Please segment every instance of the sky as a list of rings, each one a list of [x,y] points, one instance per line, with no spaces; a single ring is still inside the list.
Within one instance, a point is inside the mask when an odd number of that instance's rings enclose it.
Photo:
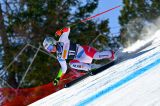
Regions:
[[[120,10],[123,8],[122,7],[118,8],[107,13],[103,14],[96,18],[99,18],[101,20],[105,19],[109,19],[109,25],[111,29],[111,33],[118,33],[120,28],[119,21],[118,23],[118,18],[120,14]],[[100,13],[116,6],[121,5],[122,5],[122,0],[99,0],[99,4],[97,9],[95,10],[94,14]]]

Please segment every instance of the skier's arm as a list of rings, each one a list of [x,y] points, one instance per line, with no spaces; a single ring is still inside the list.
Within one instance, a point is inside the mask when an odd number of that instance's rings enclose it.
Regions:
[[[64,28],[55,32],[57,33],[55,35],[60,37],[59,40],[61,42],[65,42],[69,40],[68,38],[70,31],[70,27],[66,27]]]
[[[57,76],[54,81],[54,85],[56,86],[59,82],[60,78],[65,74],[67,70],[67,66],[66,61],[62,59],[58,59],[59,63],[60,63],[61,67],[57,75]]]
[[[67,70],[67,64],[65,59],[58,59],[59,62],[61,67],[62,73],[65,74]]]

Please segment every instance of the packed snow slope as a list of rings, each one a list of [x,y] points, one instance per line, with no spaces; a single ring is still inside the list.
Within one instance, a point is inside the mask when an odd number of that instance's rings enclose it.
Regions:
[[[140,43],[141,47],[145,45],[149,42],[149,44],[145,49],[145,46],[142,50],[138,48],[134,49],[134,46],[130,48],[133,48],[132,52],[128,52],[122,53],[122,57],[124,57],[119,59],[119,63],[111,67],[96,75],[87,78],[68,88],[65,88],[42,99],[30,105],[31,106],[87,106],[123,106],[160,106],[160,39],[157,37],[160,36],[160,31],[156,32],[156,37],[143,41],[143,43]],[[153,41],[152,43],[150,42]]]

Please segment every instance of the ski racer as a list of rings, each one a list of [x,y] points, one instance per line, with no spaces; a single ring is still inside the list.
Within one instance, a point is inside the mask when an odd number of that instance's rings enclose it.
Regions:
[[[54,38],[50,37],[46,37],[43,42],[43,45],[46,51],[50,53],[55,53],[56,51],[58,61],[59,61],[61,67],[56,78],[55,78],[54,82],[53,82],[55,86],[59,83],[60,78],[65,74],[67,70],[67,66],[66,59],[71,59],[70,63],[69,61],[69,66],[72,68],[79,70],[81,70],[88,71],[99,67],[101,65],[91,64],[93,59],[97,59],[98,60],[107,58],[106,59],[114,60],[114,53],[112,50],[102,51],[98,51],[94,48],[87,45],[84,45],[82,46],[78,44],[71,43],[68,37],[70,32],[70,27],[66,27],[64,28],[60,30],[56,31],[55,35],[58,36],[59,36],[59,40],[57,42]]]

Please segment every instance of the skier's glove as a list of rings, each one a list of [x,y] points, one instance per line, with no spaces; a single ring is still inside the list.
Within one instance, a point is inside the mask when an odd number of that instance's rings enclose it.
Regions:
[[[70,27],[65,27],[60,30],[57,30],[55,34],[55,36],[61,36],[64,32],[68,32],[69,28]]]
[[[55,36],[61,36],[63,32],[61,31],[63,30],[58,30],[57,32],[56,30]]]
[[[53,83],[55,87],[56,86],[57,86],[59,82],[60,78],[56,78]]]

